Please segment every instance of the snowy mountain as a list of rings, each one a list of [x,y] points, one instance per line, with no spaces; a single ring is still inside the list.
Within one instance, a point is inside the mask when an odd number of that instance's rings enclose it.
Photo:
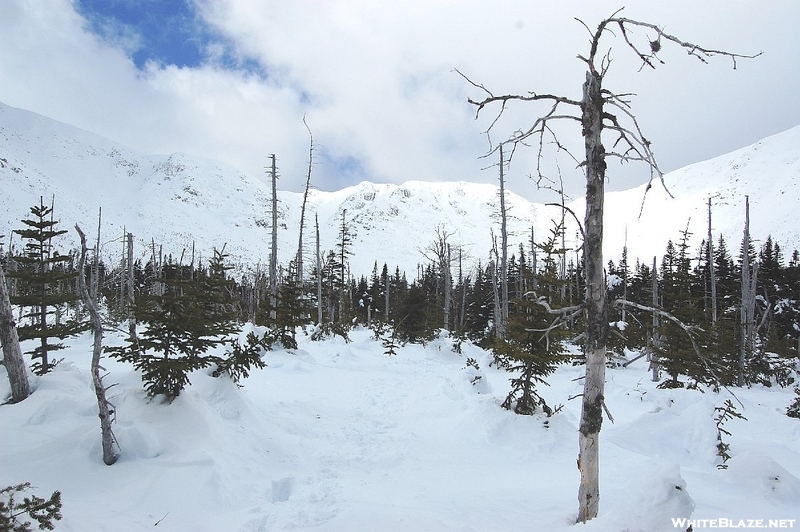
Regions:
[[[267,264],[271,234],[270,191],[268,184],[223,164],[185,154],[157,155],[142,154],[109,140],[47,118],[0,104],[0,177],[4,186],[0,203],[0,231],[8,237],[42,195],[48,204],[55,195],[55,214],[70,230],[76,221],[87,231],[96,230],[98,211],[102,207],[104,255],[112,259],[121,249],[123,230],[134,233],[140,257],[149,257],[152,241],[177,256],[195,244],[207,257],[212,247],[225,245],[236,262]],[[313,257],[315,214],[319,217],[322,252],[335,248],[344,213],[353,241],[352,272],[370,274],[376,259],[410,273],[425,259],[420,251],[434,239],[437,226],[452,234],[451,243],[463,245],[468,255],[477,260],[487,258],[491,244],[491,228],[500,203],[496,186],[465,183],[425,183],[412,181],[401,185],[363,183],[334,192],[311,190],[305,228],[306,265]],[[286,265],[297,250],[302,194],[279,190],[279,260]],[[509,194],[510,228],[527,241],[531,224],[546,218],[538,213],[545,208],[530,203],[515,194]],[[76,242],[72,233],[68,242]]]
[[[663,253],[668,240],[679,241],[681,232],[688,227],[692,235],[692,250],[696,251],[708,232],[708,198],[712,203],[712,227],[714,242],[722,233],[731,253],[736,256],[742,239],[745,215],[745,196],[749,196],[751,236],[757,245],[771,235],[784,251],[784,258],[788,260],[793,250],[800,248],[800,228],[797,207],[800,202],[800,125],[731,153],[685,167],[665,175],[665,184],[672,198],[658,182],[653,184],[639,216],[646,185],[622,192],[611,192],[606,195],[605,252],[611,256],[618,256],[623,248],[626,230],[630,257],[638,257],[647,263]],[[584,212],[584,203],[580,201],[572,205],[576,212]]]
[[[11,233],[41,196],[48,203],[55,197],[55,213],[69,231],[63,245],[74,245],[77,239],[71,226],[77,221],[90,236],[96,231],[98,211],[102,209],[102,254],[111,263],[121,252],[123,231],[134,233],[138,258],[149,258],[154,243],[175,256],[190,252],[193,242],[202,258],[210,255],[211,248],[225,246],[235,263],[251,267],[268,262],[271,227],[269,184],[221,163],[181,153],[166,155],[143,154],[92,133],[31,113],[0,104],[0,234],[6,235],[5,244],[15,241]],[[668,239],[676,240],[689,221],[695,247],[706,234],[706,201],[713,197],[715,240],[720,231],[735,250],[742,235],[745,193],[751,196],[752,237],[763,240],[769,233],[790,253],[800,242],[794,207],[800,200],[800,126],[733,153],[667,174],[665,180],[674,198],[670,198],[658,184],[650,190],[642,217],[638,217],[645,186],[607,194],[606,251],[610,259],[620,256],[626,233],[630,257],[647,261],[663,252]],[[344,214],[352,239],[351,272],[369,275],[376,260],[413,276],[418,264],[426,262],[422,250],[434,240],[437,227],[451,234],[450,243],[461,246],[469,264],[487,260],[492,244],[492,233],[499,234],[499,192],[497,186],[462,182],[428,183],[411,180],[403,185],[363,183],[334,192],[311,190],[304,235],[306,266],[313,262],[314,216],[319,216],[321,251],[334,250]],[[528,249],[532,227],[538,241],[546,238],[559,209],[530,202],[511,192],[507,195],[511,253],[522,243]],[[285,265],[296,254],[302,194],[279,190],[279,261]],[[583,201],[578,199],[569,206],[579,217],[583,216]],[[573,240],[578,232],[573,222],[566,233]]]

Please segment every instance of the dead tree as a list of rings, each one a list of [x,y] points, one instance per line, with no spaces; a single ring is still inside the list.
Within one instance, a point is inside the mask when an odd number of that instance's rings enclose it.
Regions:
[[[667,33],[657,25],[620,17],[620,10],[601,22],[594,31],[580,21],[590,34],[590,48],[588,56],[577,56],[587,66],[581,100],[557,95],[533,92],[520,95],[498,95],[460,73],[471,84],[483,93],[483,98],[467,100],[476,107],[476,117],[489,106],[499,108],[487,131],[491,153],[499,148],[492,143],[491,133],[509,104],[516,102],[533,102],[547,104],[544,112],[529,125],[515,131],[503,143],[514,148],[531,140],[538,144],[540,154],[548,141],[563,149],[554,129],[556,122],[565,121],[580,125],[584,144],[584,156],[580,165],[586,178],[586,210],[584,224],[585,301],[586,329],[585,335],[586,369],[580,426],[578,467],[581,475],[577,521],[584,522],[597,516],[599,505],[599,440],[604,404],[604,382],[608,326],[605,276],[602,250],[604,195],[607,158],[616,158],[624,162],[643,161],[650,169],[650,187],[655,177],[664,182],[648,140],[643,135],[626,94],[618,94],[604,88],[603,84],[611,62],[610,51],[601,50],[601,38],[607,34],[623,38],[625,44],[642,62],[641,68],[654,68],[663,62],[657,55],[664,43],[677,45],[704,63],[714,56],[731,57],[735,69],[737,58],[750,57],[701,47]],[[603,143],[603,131],[611,135],[612,147],[608,152]],[[544,178],[540,156],[537,171],[539,177]],[[640,29],[645,35],[634,35]]]
[[[312,132],[303,116],[303,123],[306,127],[309,133],[310,138],[309,149],[309,159],[305,189],[302,202],[301,209],[299,229],[299,237],[296,264],[296,279],[298,284],[302,286],[303,278],[303,242],[306,206],[310,188],[313,159],[313,153],[314,145]]]
[[[320,236],[318,214],[315,213],[315,224],[316,246],[316,271],[317,277],[316,281],[317,293],[317,324],[321,326],[323,317],[322,304],[322,265],[320,247]]]
[[[125,285],[126,287],[126,305],[127,309],[129,337],[135,342],[137,338],[137,322],[135,312],[135,293],[134,272],[133,249],[133,237],[132,233],[127,233],[127,257],[126,266],[127,276]]]
[[[22,401],[30,395],[31,391],[28,379],[27,370],[20,346],[19,339],[8,292],[4,270],[0,263],[0,341],[2,345],[5,365],[11,389],[11,403],[16,403]]]
[[[277,291],[278,293],[277,270],[277,179],[276,158],[274,154],[270,154],[271,164],[270,172],[272,196],[271,202],[272,210],[272,231],[271,246],[269,268],[269,298],[270,308],[269,312],[271,325],[274,325],[277,315]]]
[[[509,315],[508,265],[508,257],[507,208],[505,202],[505,182],[504,167],[505,163],[502,144],[499,151],[500,153],[500,200],[501,234],[500,267],[500,284],[501,288],[500,301],[500,315],[503,325],[500,329],[504,332]]]
[[[79,235],[81,243],[81,250],[78,267],[79,272],[78,281],[80,291],[85,304],[90,313],[94,340],[91,367],[92,378],[99,409],[99,414],[101,426],[101,437],[103,457],[103,462],[107,465],[112,465],[117,461],[118,455],[113,451],[114,437],[110,427],[115,411],[105,396],[106,389],[100,374],[100,359],[103,348],[103,326],[96,301],[91,295],[85,281],[84,268],[87,248],[85,235],[77,224],[75,228]]]
[[[710,275],[710,292],[712,311],[712,326],[716,327],[718,317],[717,304],[717,289],[716,272],[714,256],[714,252],[712,230],[712,221],[711,198],[709,196],[708,203],[708,256]]]
[[[650,350],[650,369],[652,372],[652,382],[658,382],[660,379],[660,369],[658,357],[658,352],[661,348],[660,319],[658,313],[654,311],[652,313],[652,332]],[[658,285],[658,274],[657,270],[656,257],[654,257],[652,271],[652,304],[653,308],[658,308],[660,304]]]
[[[741,285],[740,329],[741,337],[738,364],[737,385],[742,388],[746,383],[746,375],[747,363],[754,350],[756,325],[755,321],[757,280],[758,274],[758,263],[750,264],[750,251],[751,243],[749,229],[749,196],[745,196],[746,213],[742,247]]]
[[[437,282],[441,282],[443,297],[443,328],[447,330],[451,330],[450,319],[450,311],[452,304],[452,297],[451,252],[449,240],[454,234],[448,231],[441,225],[436,228],[436,237],[428,246],[420,251],[425,258],[434,264],[439,271],[439,276]]]

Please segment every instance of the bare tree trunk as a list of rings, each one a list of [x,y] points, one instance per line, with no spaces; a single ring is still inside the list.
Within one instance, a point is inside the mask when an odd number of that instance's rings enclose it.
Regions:
[[[317,323],[322,324],[323,317],[322,304],[322,266],[320,250],[320,237],[318,216],[315,212],[316,242],[316,258],[317,280]]]
[[[449,244],[446,244],[446,258],[443,265],[444,283],[444,322],[443,326],[445,330],[450,330],[451,289],[452,282],[451,277],[450,263],[451,257],[451,249]]]
[[[31,392],[27,374],[27,370],[20,346],[18,335],[8,292],[4,270],[0,263],[0,342],[2,342],[4,361],[12,393],[10,402],[15,403],[22,401],[29,396]]]
[[[531,289],[534,290],[538,288],[538,279],[537,275],[538,265],[538,259],[535,241],[535,234],[534,227],[531,225],[530,247],[531,245],[531,269],[533,276]]]
[[[461,286],[461,302],[459,316],[459,327],[458,329],[459,333],[463,333],[465,320],[467,286],[469,283],[469,275],[465,278],[463,275],[463,266],[462,247],[459,245],[459,282]]]
[[[507,221],[507,213],[505,203],[505,189],[504,162],[503,146],[500,144],[500,200],[501,222],[501,242],[500,265],[501,306],[500,311],[500,317],[502,321],[502,325],[501,330],[505,331],[509,313],[509,299],[507,258],[508,248]]]
[[[661,342],[659,330],[660,324],[660,316],[655,312],[652,313],[652,326],[653,330],[651,339],[652,347],[650,357],[650,368],[652,371],[652,381],[657,382],[660,378],[660,369],[658,361],[657,351],[661,346]],[[656,257],[653,260],[652,277],[652,304],[653,308],[659,308],[659,296]]]
[[[745,224],[742,247],[741,286],[741,305],[740,312],[741,340],[738,365],[737,385],[741,387],[746,385],[745,376],[748,358],[752,353],[753,349],[755,325],[755,305],[758,267],[757,263],[751,266],[749,253],[750,247],[749,222],[749,196],[745,196],[746,202],[746,211]]]
[[[296,279],[298,284],[302,284],[303,278],[303,243],[305,215],[308,196],[310,188],[310,183],[312,170],[314,142],[313,141],[313,135],[306,121],[304,115],[303,122],[310,134],[309,155],[309,161],[305,189],[301,209],[299,231],[299,238],[296,265]]]
[[[132,233],[127,233],[127,279],[126,286],[128,325],[129,337],[136,342],[137,334],[136,329],[137,323],[134,310],[135,304],[134,277],[133,244],[133,237]]]
[[[390,276],[388,268],[385,264],[384,266],[386,274],[384,278],[384,299],[385,309],[384,318],[386,323],[389,323],[390,315]]]
[[[87,247],[85,235],[77,224],[75,228],[81,239],[81,252],[79,262],[79,269],[80,273],[78,277],[80,291],[91,317],[94,341],[91,368],[92,378],[99,409],[99,414],[101,425],[101,437],[103,457],[103,462],[107,465],[112,465],[116,462],[118,457],[113,450],[114,437],[111,428],[113,410],[105,395],[105,388],[100,375],[100,359],[103,348],[102,344],[103,338],[103,329],[100,314],[96,302],[91,296],[87,288],[83,272]]]
[[[624,267],[623,274],[623,301],[627,301],[628,270],[627,249],[627,226],[625,229],[625,242],[623,248]],[[624,305],[621,312],[622,322],[627,322],[627,311]],[[563,224],[563,218],[562,221]]]
[[[502,317],[501,317],[499,288],[497,268],[495,260],[491,260],[488,265],[491,273],[491,277],[493,292],[493,315],[495,335],[496,334],[498,338],[504,338],[505,334],[503,327]]]
[[[717,296],[716,273],[714,256],[714,252],[711,221],[712,217],[711,208],[711,199],[709,196],[708,203],[708,249],[710,274],[712,313],[712,326],[715,326],[718,318],[717,311]]]
[[[599,435],[602,423],[604,383],[608,326],[606,296],[607,291],[603,267],[603,222],[605,171],[605,150],[601,140],[603,122],[603,100],[600,74],[592,68],[586,73],[586,81],[583,86],[582,117],[586,158],[586,203],[584,256],[586,283],[587,328],[586,335],[586,369],[580,426],[578,467],[581,474],[578,521],[584,522],[597,516],[599,507]]]
[[[276,321],[277,315],[276,309],[277,305],[277,290],[278,286],[277,281],[277,181],[276,158],[273,153],[270,157],[272,162],[271,168],[272,206],[272,234],[270,260],[270,278],[269,283],[270,305],[270,314],[271,326]]]

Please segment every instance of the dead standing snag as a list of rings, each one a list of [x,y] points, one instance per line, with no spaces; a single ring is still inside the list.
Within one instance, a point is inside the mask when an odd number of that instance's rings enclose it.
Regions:
[[[642,62],[641,69],[664,63],[657,55],[664,45],[671,44],[681,47],[690,55],[705,63],[712,57],[723,56],[731,58],[736,69],[736,59],[753,57],[707,48],[685,41],[665,32],[657,25],[617,16],[621,9],[599,24],[594,32],[582,22],[591,35],[589,56],[578,56],[587,66],[581,101],[562,96],[532,92],[522,95],[495,95],[483,85],[474,82],[458,71],[470,84],[484,93],[484,99],[467,99],[476,109],[476,119],[484,109],[500,106],[486,131],[490,144],[490,154],[499,148],[491,142],[491,133],[511,101],[542,102],[549,105],[530,126],[521,128],[500,144],[510,145],[513,149],[534,139],[538,144],[539,154],[536,172],[537,180],[546,179],[542,171],[542,153],[547,140],[564,149],[551,125],[556,121],[575,121],[581,123],[581,134],[584,140],[584,157],[579,166],[584,171],[586,182],[586,211],[584,221],[584,253],[586,289],[584,303],[587,327],[585,334],[586,374],[579,434],[579,449],[578,466],[581,475],[577,521],[584,522],[597,516],[599,507],[599,436],[602,420],[606,349],[608,330],[606,289],[602,249],[604,194],[606,159],[612,157],[624,162],[637,161],[645,163],[650,169],[649,189],[656,176],[663,183],[663,175],[659,169],[649,141],[643,134],[629,103],[627,94],[616,94],[604,88],[603,83],[611,63],[610,50],[601,49],[600,40],[607,33],[623,40],[626,45]],[[611,148],[607,150],[603,142],[604,132]]]

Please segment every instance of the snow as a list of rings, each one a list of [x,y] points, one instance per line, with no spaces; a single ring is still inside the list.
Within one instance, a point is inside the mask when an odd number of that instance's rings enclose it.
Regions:
[[[271,216],[271,189],[263,176],[249,176],[223,163],[181,153],[166,155],[144,154],[78,128],[0,103],[0,234],[6,235],[5,244],[16,240],[11,233],[41,196],[47,204],[55,196],[55,215],[69,232],[63,239],[66,249],[78,242],[72,226],[78,222],[92,241],[99,208],[103,208],[102,257],[109,264],[118,264],[122,250],[121,238],[125,230],[135,236],[135,258],[148,261],[154,244],[176,258],[196,244],[199,257],[210,257],[212,247],[225,248],[242,271],[268,265]],[[631,269],[637,258],[648,265],[665,251],[668,240],[677,241],[688,224],[692,256],[707,233],[706,201],[712,196],[714,240],[722,233],[732,254],[738,249],[744,224],[744,195],[750,195],[752,239],[762,243],[769,234],[781,245],[786,260],[800,243],[795,206],[800,202],[800,126],[737,151],[669,173],[664,177],[673,199],[655,182],[639,217],[645,186],[606,194],[604,244],[605,260],[618,260],[626,243]],[[324,254],[336,246],[344,212],[352,237],[350,266],[352,274],[370,276],[376,260],[379,270],[385,262],[392,273],[397,266],[413,280],[418,264],[428,264],[422,250],[436,239],[437,228],[449,233],[453,251],[462,248],[465,273],[479,262],[487,263],[492,245],[492,233],[499,235],[499,186],[458,181],[458,176],[440,176],[449,182],[424,182],[411,180],[400,185],[364,182],[336,191],[311,190],[304,233],[306,268],[310,271],[314,254],[314,217],[319,216],[321,249]],[[506,202],[508,209],[509,252],[517,255],[520,244],[529,253],[532,228],[537,242],[546,240],[561,209],[528,201],[509,190]],[[278,261],[286,267],[297,251],[302,194],[279,190]],[[574,249],[579,230],[571,216],[567,216],[566,247]],[[585,209],[582,198],[567,205],[581,220]],[[579,172],[567,179],[583,179]]]
[[[64,516],[56,531],[116,531],[158,530],[251,532],[272,530],[501,531],[511,530],[674,531],[671,519],[794,519],[800,517],[800,422],[783,414],[793,396],[792,389],[735,389],[745,419],[728,421],[730,455],[727,471],[717,468],[714,408],[732,396],[727,391],[656,390],[643,360],[607,372],[606,402],[615,422],[605,421],[601,435],[601,508],[599,518],[576,528],[578,473],[575,465],[580,402],[582,366],[562,366],[539,391],[551,406],[565,405],[553,418],[519,416],[501,408],[510,374],[490,366],[491,354],[465,342],[457,355],[446,335],[424,346],[408,344],[389,357],[369,330],[357,329],[347,344],[340,337],[316,343],[300,333],[297,351],[276,350],[266,355],[267,368],[255,371],[238,386],[226,378],[212,378],[206,370],[193,373],[188,389],[170,405],[146,400],[138,374],[128,365],[105,359],[110,398],[118,413],[114,430],[122,452],[115,466],[102,465],[96,405],[89,374],[91,335],[83,335],[61,354],[65,359],[52,373],[35,379],[35,394],[19,404],[0,406],[0,485],[31,482],[40,494],[62,491]],[[10,393],[4,369],[0,368],[0,395]],[[108,344],[121,341],[111,334]]]

